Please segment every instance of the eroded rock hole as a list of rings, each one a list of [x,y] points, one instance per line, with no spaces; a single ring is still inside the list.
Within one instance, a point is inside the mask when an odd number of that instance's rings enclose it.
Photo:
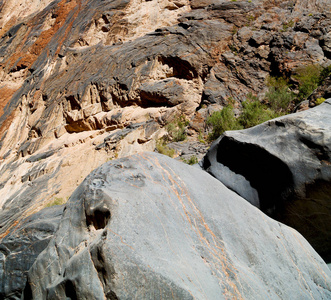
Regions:
[[[65,294],[67,298],[67,299],[76,300],[78,299],[74,285],[69,279],[67,282],[66,280],[65,287]]]
[[[106,295],[106,299],[109,300],[118,300],[118,298],[116,294],[112,291],[109,291]]]
[[[143,91],[140,91],[140,95],[141,102],[140,106],[143,108],[157,107],[161,107],[165,106],[168,107],[172,107],[175,106],[171,104],[167,98],[159,93],[151,93]]]
[[[181,79],[191,80],[197,77],[198,77],[198,75],[196,71],[192,65],[188,62],[183,60],[178,57],[158,57],[159,61],[163,64],[165,64],[169,66],[169,67],[173,69],[173,77],[175,77]]]
[[[289,198],[293,192],[293,176],[287,165],[264,149],[256,145],[239,142],[230,137],[225,136],[219,143],[217,154],[217,161],[231,169],[234,173],[243,175],[258,192],[260,202],[261,210],[270,215],[274,215],[277,211],[283,201]]]
[[[80,110],[81,108],[81,106],[79,102],[74,96],[70,95],[71,96],[67,96],[66,99],[69,103],[71,108],[71,110]]]
[[[93,225],[97,230],[105,228],[107,224],[110,219],[111,215],[109,210],[108,209],[103,207],[104,208],[97,208],[92,210],[88,213],[86,215],[86,222],[88,227],[91,225]]]
[[[23,294],[23,298],[24,300],[28,300],[33,299],[33,296],[31,287],[29,282],[27,281],[25,286],[24,289]]]

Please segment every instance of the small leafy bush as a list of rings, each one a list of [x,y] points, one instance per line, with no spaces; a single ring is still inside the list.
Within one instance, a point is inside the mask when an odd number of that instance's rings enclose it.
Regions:
[[[156,144],[156,150],[161,154],[166,155],[172,158],[174,157],[175,151],[175,150],[171,148],[166,145],[166,141],[162,138],[158,140]]]
[[[325,98],[321,97],[322,98],[317,98],[315,102],[317,104],[315,105],[319,105],[322,104],[325,100]]]
[[[282,24],[282,30],[280,31],[284,32],[288,30],[289,28],[293,27],[295,23],[294,22],[293,20],[288,21],[290,22],[286,22]]]
[[[207,125],[212,126],[212,131],[209,135],[209,139],[210,141],[214,140],[220,136],[224,131],[233,130],[237,130],[252,127],[279,116],[282,115],[267,106],[263,104],[255,97],[248,95],[247,100],[242,103],[242,107],[243,107],[241,115],[236,119],[233,112],[233,108],[230,104],[222,109],[222,110],[214,112],[207,120]]]
[[[67,201],[63,198],[55,197],[55,199],[51,202],[45,205],[47,206],[44,207],[51,207],[57,205],[61,205],[65,203]]]
[[[299,82],[299,93],[297,97],[298,102],[299,102],[307,98],[318,86],[320,84],[321,78],[322,67],[319,65],[308,65],[299,68],[296,70],[296,74],[294,76]]]
[[[212,127],[212,131],[209,135],[209,140],[214,140],[219,137],[222,133],[228,130],[233,130],[242,129],[234,115],[233,111],[233,107],[230,105],[228,105],[221,110],[213,112],[210,117],[207,118],[207,125],[211,126]]]
[[[288,112],[290,105],[295,99],[295,94],[291,91],[289,86],[285,78],[281,77],[269,77],[266,83],[268,87],[269,85],[269,89],[265,96],[268,103],[273,111],[277,112],[280,114],[284,113],[283,114]]]
[[[205,144],[206,142],[202,133],[200,129],[199,131],[198,138],[199,142]]]
[[[198,162],[198,158],[194,155],[192,155],[188,160],[183,158],[182,161],[187,164],[192,165],[197,164]]]
[[[187,136],[186,131],[185,129],[189,122],[186,120],[184,116],[180,116],[176,118],[175,121],[168,123],[167,127],[166,128],[168,132],[170,140],[174,141],[175,142],[183,141],[185,140]]]
[[[261,103],[261,102],[257,100],[251,101],[247,100],[242,103],[243,109],[242,113],[238,119],[239,124],[244,128],[247,128],[252,127],[279,116],[276,112]]]

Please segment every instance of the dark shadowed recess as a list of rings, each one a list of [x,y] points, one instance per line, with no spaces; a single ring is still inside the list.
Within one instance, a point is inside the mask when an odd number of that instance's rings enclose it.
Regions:
[[[74,285],[72,282],[73,281],[68,280],[67,282],[66,280],[65,287],[65,294],[67,298],[67,299],[76,300],[78,299]]]
[[[191,80],[197,77],[198,77],[198,75],[196,69],[187,61],[175,56],[174,57],[168,56],[169,57],[161,56],[157,59],[164,65],[167,65],[173,69],[173,77],[175,77],[181,79]]]
[[[329,216],[331,215],[331,182],[320,179],[305,185],[306,195],[305,199],[297,196],[290,199],[276,217],[277,220],[286,224],[287,225],[296,229],[306,238],[313,247],[325,261],[327,263],[331,263],[331,254],[329,249],[331,244],[331,221]]]
[[[257,190],[259,195],[260,205],[261,210],[271,216],[275,216],[282,205],[284,200],[288,199],[293,192],[293,176],[287,165],[279,159],[268,152],[264,149],[256,145],[245,143],[241,143],[230,137],[224,136],[219,143],[217,153],[217,161],[226,166],[235,173],[243,176],[250,182],[251,186]]]
[[[23,291],[23,295],[22,296],[24,297],[21,297],[25,300],[28,300],[33,299],[32,291],[30,283],[27,280],[25,287]]]

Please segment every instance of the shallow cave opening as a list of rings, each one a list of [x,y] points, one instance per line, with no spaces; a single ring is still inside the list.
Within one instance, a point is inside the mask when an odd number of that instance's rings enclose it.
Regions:
[[[89,213],[86,213],[86,224],[88,228],[91,224],[92,225],[94,226],[96,230],[105,228],[109,221],[111,216],[110,211],[106,208],[103,207],[99,208],[89,211]]]
[[[171,107],[173,106],[166,97],[160,94],[156,93],[151,93],[143,91],[140,91],[140,99],[141,101],[139,105],[143,108],[158,107]]]
[[[77,100],[75,96],[71,95],[67,96],[66,95],[66,99],[70,104],[71,110],[79,110],[81,109],[81,105],[79,101]]]
[[[175,77],[181,79],[191,80],[197,77],[198,77],[198,75],[196,69],[187,61],[180,59],[182,58],[176,57],[164,57],[162,56],[158,58],[158,59],[162,64],[167,65],[173,69],[173,77]]]
[[[65,284],[65,294],[67,298],[67,299],[76,300],[78,299],[76,292],[76,290],[74,284],[71,282],[73,281],[67,280]]]
[[[239,142],[230,137],[224,136],[219,143],[217,153],[217,161],[226,166],[235,173],[243,176],[250,182],[251,186],[257,190],[259,197],[261,210],[269,215],[274,216],[278,213],[276,212],[281,209],[284,201],[288,199],[293,193],[293,186],[294,186],[292,173],[286,164],[278,158],[269,153],[268,151],[257,145]]]

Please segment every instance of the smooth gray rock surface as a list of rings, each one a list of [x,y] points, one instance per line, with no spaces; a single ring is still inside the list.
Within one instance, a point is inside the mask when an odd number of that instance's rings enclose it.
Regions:
[[[231,298],[254,299],[327,299],[331,297],[331,271],[314,250],[298,232],[271,219],[204,171],[155,153],[144,153],[104,164],[90,174],[76,190],[68,201],[58,230],[46,249],[39,256],[30,270],[23,297],[25,299],[184,299],[226,299]]]
[[[63,206],[52,206],[54,207],[44,209],[26,218],[9,231],[9,233],[0,239],[0,299],[21,299],[21,294],[26,281],[28,271],[37,257],[46,247],[57,228],[63,212]]]
[[[312,245],[322,256],[327,261],[331,261],[331,117],[331,99],[328,99],[321,105],[309,110],[275,119],[246,130],[227,132],[214,142],[202,163],[204,169],[224,183],[231,189],[260,208],[274,218],[296,229],[305,236]],[[254,197],[257,190],[259,206]],[[222,171],[226,168],[227,172]]]

